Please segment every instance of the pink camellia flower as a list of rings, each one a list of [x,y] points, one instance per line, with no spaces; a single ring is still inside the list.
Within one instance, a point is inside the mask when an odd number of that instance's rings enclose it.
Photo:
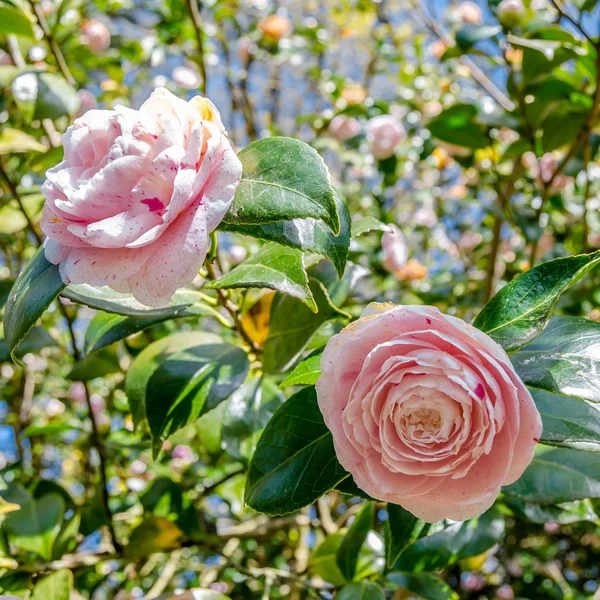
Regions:
[[[97,101],[95,95],[88,90],[84,89],[81,89],[77,91],[80,103],[80,106],[76,116],[78,117],[82,116],[88,111],[93,109],[97,107]]]
[[[217,227],[230,207],[236,187],[240,180],[242,167],[227,138],[218,111],[208,99],[197,96],[186,102],[162,88],[157,88],[138,111],[120,106],[112,110],[93,110],[76,120],[64,135],[64,160],[46,173],[47,179],[42,188],[46,200],[41,226],[48,239],[45,248],[46,259],[60,266],[60,275],[65,283],[85,283],[95,286],[107,285],[119,292],[130,293],[139,301],[149,306],[161,306],[168,302],[174,292],[194,279],[205,258],[209,245],[209,233]]]
[[[405,238],[401,231],[397,226],[392,224],[388,226],[390,231],[383,233],[381,245],[383,252],[383,258],[382,263],[384,268],[392,274],[405,266],[408,260],[408,247]]]
[[[80,29],[82,43],[90,48],[95,53],[101,52],[109,48],[111,43],[111,35],[109,30],[104,23],[95,19],[90,19],[83,22]]]
[[[359,134],[361,129],[359,121],[354,118],[341,114],[334,117],[329,124],[328,129],[329,134],[336,140],[339,142],[343,142]]]
[[[370,304],[361,318],[330,339],[321,358],[322,375],[317,383],[318,402],[325,421],[332,434],[338,460],[352,475],[357,485],[373,498],[401,505],[419,518],[432,523],[442,519],[464,520],[480,515],[492,505],[502,486],[517,481],[531,460],[542,430],[541,420],[530,393],[516,374],[504,350],[488,336],[457,318],[442,314],[437,308],[420,306],[396,306],[389,304]]]
[[[367,140],[369,143],[370,149],[374,157],[379,160],[384,160],[393,156],[396,148],[406,137],[406,133],[402,125],[396,118],[391,115],[381,115],[371,118],[367,124]]]

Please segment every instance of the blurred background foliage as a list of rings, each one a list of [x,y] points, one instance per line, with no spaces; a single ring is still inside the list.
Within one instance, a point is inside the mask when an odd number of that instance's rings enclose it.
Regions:
[[[216,103],[236,148],[262,136],[283,135],[304,139],[322,153],[355,218],[371,216],[396,227],[393,243],[381,247],[381,232],[369,231],[352,241],[349,267],[342,285],[329,289],[333,302],[356,317],[370,300],[431,304],[470,321],[498,287],[539,261],[600,248],[599,61],[600,8],[594,0],[524,2],[524,11],[499,16],[498,2],[323,0],[206,0],[198,4],[178,0],[2,0],[0,10],[0,302],[42,238],[38,226],[43,200],[40,190],[45,170],[62,159],[60,135],[75,117],[94,107],[139,106],[155,86],[165,86],[183,98],[204,92]],[[149,343],[176,331],[227,329],[227,317],[209,308],[195,316],[165,321],[83,357],[83,348],[92,343],[87,325],[101,313],[63,298],[48,311],[17,350],[23,365],[10,363],[6,343],[0,339],[0,593],[26,598],[222,598],[330,598],[349,581],[336,564],[336,551],[359,506],[359,499],[335,491],[307,509],[287,517],[267,518],[243,507],[244,471],[262,428],[284,398],[280,376],[249,379],[227,401],[172,436],[154,461],[145,428],[135,430],[124,381],[132,361]],[[600,531],[596,500],[537,506],[506,494],[485,516],[465,524],[442,523],[401,555],[404,578],[390,576],[385,593],[392,598],[565,599],[600,598]],[[385,511],[380,509],[359,555],[354,584],[346,586],[337,598],[380,598],[364,579],[383,570]],[[258,348],[267,338],[273,294],[253,291],[243,295],[241,319]],[[600,320],[599,280],[592,274],[576,291],[563,295],[558,312]],[[241,236],[219,233],[221,268],[226,270],[257,250],[257,243]],[[306,349],[318,348],[338,325],[329,321]],[[311,272],[327,285],[333,274],[321,265]]]

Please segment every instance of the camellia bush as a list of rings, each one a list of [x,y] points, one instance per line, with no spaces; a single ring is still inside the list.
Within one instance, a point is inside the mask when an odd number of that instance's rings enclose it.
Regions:
[[[0,594],[34,600],[172,598],[205,600],[291,598],[354,600],[600,599],[600,298],[597,267],[600,260],[600,10],[596,0],[295,2],[4,0],[0,1],[0,295],[3,333],[0,346]]]

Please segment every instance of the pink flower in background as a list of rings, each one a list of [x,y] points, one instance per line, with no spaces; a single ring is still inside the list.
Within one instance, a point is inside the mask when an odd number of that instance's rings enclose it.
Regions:
[[[372,153],[375,158],[379,160],[384,160],[394,155],[396,147],[406,139],[406,133],[401,123],[394,117],[390,115],[380,115],[369,120],[367,127],[367,139]]]
[[[132,294],[139,301],[149,306],[165,305],[177,289],[191,283],[203,263],[209,246],[209,233],[215,229],[228,211],[241,176],[241,164],[227,139],[218,111],[208,99],[197,96],[186,102],[162,88],[157,88],[138,111],[120,106],[112,110],[93,110],[76,120],[64,135],[64,160],[46,173],[47,179],[42,188],[46,200],[41,226],[48,239],[45,248],[46,259],[60,266],[60,275],[66,284],[86,283],[95,286],[107,285],[120,292]]]
[[[97,107],[97,101],[95,96],[89,90],[81,89],[77,91],[80,103],[80,106],[76,116],[78,117],[82,116],[88,111],[93,109]]]
[[[95,19],[90,19],[83,22],[80,29],[82,43],[90,48],[95,53],[102,52],[109,48],[111,43],[111,35],[109,30],[104,23]]]
[[[391,229],[382,235],[382,242],[383,258],[382,262],[385,269],[392,274],[406,265],[408,258],[408,247],[405,238],[401,231],[397,226],[392,224],[387,226]]]
[[[359,121],[353,117],[349,117],[346,115],[341,114],[334,117],[329,124],[328,131],[333,138],[339,142],[343,142],[350,138],[359,134],[361,129]]]
[[[182,65],[175,68],[172,73],[172,78],[175,83],[183,89],[190,90],[198,89],[202,82],[202,78],[199,72],[195,69],[185,65]]]
[[[457,318],[443,314],[434,307],[371,304],[361,318],[330,339],[321,358],[322,375],[317,383],[318,402],[326,424],[332,433],[338,461],[352,474],[357,485],[374,498],[401,505],[418,517],[430,522],[443,519],[464,520],[478,516],[491,507],[502,486],[517,481],[531,460],[542,430],[541,420],[530,393],[516,374],[505,351],[488,336]]]
[[[454,9],[453,14],[456,19],[466,24],[480,24],[483,18],[481,8],[473,1],[468,0],[461,3]]]

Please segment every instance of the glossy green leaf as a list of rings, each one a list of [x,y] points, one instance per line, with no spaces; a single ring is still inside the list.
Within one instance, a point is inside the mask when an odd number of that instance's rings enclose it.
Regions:
[[[600,452],[600,406],[574,398],[539,390],[532,390],[533,397],[543,422],[543,431],[540,441],[547,444],[589,451]]]
[[[171,335],[148,346],[134,361],[129,370],[126,381],[126,391],[132,405],[132,410],[138,422],[144,410],[153,439],[154,453],[158,452],[163,441],[180,428],[195,421],[204,413],[215,407],[241,385],[249,368],[248,358],[243,349],[225,342],[218,336],[196,332]]]
[[[0,234],[10,235],[25,230],[28,226],[28,221],[16,200],[11,200],[0,208]],[[43,195],[39,193],[25,194],[21,198],[22,205],[30,220],[35,223],[40,219],[43,208],[44,200]]]
[[[370,529],[373,527],[374,521],[375,508],[373,503],[367,502],[361,510],[356,516],[344,536],[336,553],[336,560],[339,568],[346,580],[352,581],[355,575],[359,553],[362,546],[365,541]]]
[[[209,283],[206,287],[214,289],[259,288],[268,288],[298,299],[305,303],[314,313],[318,310],[308,284],[308,277],[304,268],[303,253],[299,250],[282,246],[273,242],[264,246],[255,254],[217,280]]]
[[[35,41],[35,33],[30,19],[20,11],[15,8],[4,5],[0,5],[0,36],[13,35],[21,36]]]
[[[279,387],[282,388],[294,385],[314,385],[322,373],[320,365],[322,351],[318,351],[313,353],[305,359],[300,362],[282,382]]]
[[[76,89],[58,74],[42,71],[31,70],[20,74],[13,80],[12,85],[13,96],[20,112],[26,121],[38,120],[47,118],[53,120],[62,117],[75,115],[79,109],[80,101]]]
[[[491,141],[483,125],[476,121],[477,111],[474,105],[464,104],[458,104],[446,109],[431,120],[427,126],[433,135],[442,141],[456,145],[472,149],[479,149],[490,145]]]
[[[598,352],[600,345],[600,324],[583,318],[573,317],[553,317],[544,331],[532,342],[511,356],[512,363],[522,380],[529,386],[536,389],[541,389],[594,402],[600,402],[600,390],[596,373],[600,367],[600,356]]]
[[[135,317],[153,318],[158,317],[171,317],[194,304],[200,300],[200,294],[194,290],[180,289],[173,295],[173,299],[166,306],[158,308],[152,308],[144,305],[137,301],[132,295],[119,293],[107,287],[93,287],[87,284],[70,285],[61,292],[62,296],[74,302],[86,305],[92,308],[106,312]]]
[[[335,597],[338,600],[385,600],[385,596],[381,587],[374,583],[367,581],[361,581],[344,586]]]
[[[276,242],[280,244],[305,251],[309,251],[328,258],[333,262],[340,277],[343,275],[350,245],[350,229],[351,223],[349,210],[340,192],[334,189],[334,196],[340,220],[340,231],[338,235],[334,235],[331,229],[323,222],[313,218],[285,220],[269,223],[250,225],[241,225],[234,223],[222,222],[219,229],[253,237],[262,240]]]
[[[41,143],[34,137],[20,130],[7,127],[0,132],[0,155],[12,153],[19,153],[32,151],[39,152],[43,152],[47,149],[45,145]],[[2,23],[1,18],[2,7],[0,5],[0,23]]]
[[[33,257],[21,272],[11,290],[6,304],[4,316],[4,332],[11,354],[40,317],[65,286],[60,277],[57,265],[53,265],[45,258],[43,248],[39,248]]]
[[[269,379],[251,381],[233,393],[226,403],[222,418],[221,442],[223,447],[233,458],[249,460],[254,453],[261,433],[278,408],[282,405],[285,399],[273,381]]]
[[[459,597],[450,586],[436,575],[427,573],[394,572],[387,575],[387,581],[400,588],[408,590],[419,597],[428,600],[459,600]]]
[[[486,305],[475,320],[474,325],[489,335],[507,351],[513,351],[532,341],[546,326],[556,301],[564,292],[579,281],[600,262],[600,251],[590,254],[561,258],[546,262],[525,272],[501,289]]]
[[[253,225],[300,218],[311,218],[323,220],[337,235],[340,231],[340,218],[336,205],[327,167],[316,151],[305,143],[295,139],[282,137],[273,137],[255,141],[244,148],[238,155],[243,166],[242,179],[237,188],[231,208],[225,218],[225,222],[237,225]]]
[[[416,541],[426,525],[426,523],[398,505],[388,503],[387,507],[388,517],[385,528],[386,565],[390,568],[394,565],[400,556],[409,545]]]
[[[277,373],[285,370],[298,359],[320,327],[328,321],[348,318],[346,314],[332,304],[326,291],[319,281],[311,279],[309,285],[318,308],[318,313],[314,313],[299,301],[293,298],[279,294],[274,299],[271,308],[270,329],[264,345],[263,367],[266,373]]]
[[[70,570],[66,569],[59,569],[37,581],[29,600],[69,600],[73,587],[73,576]]]
[[[59,560],[64,554],[73,552],[78,545],[78,536],[81,519],[81,515],[76,512],[67,520],[63,523],[54,541],[52,549],[52,560]]]
[[[53,493],[47,494],[38,499],[34,499],[25,489],[19,486],[12,486],[7,490],[0,491],[0,495],[5,500],[19,505],[20,509],[6,515],[3,525],[13,543],[24,550],[35,552],[45,559],[50,560],[52,556],[52,546],[57,533],[58,526],[63,516],[65,508],[64,500],[59,494]]]
[[[98,352],[84,357],[76,362],[67,376],[68,379],[85,382],[114,373],[122,371],[121,370],[118,358],[114,349],[105,348]]]
[[[497,543],[503,537],[505,524],[504,517],[493,507],[478,518],[452,524],[441,531],[419,539],[405,549],[394,566],[394,570],[414,572],[437,571],[456,562],[461,559],[479,555]]]
[[[559,505],[526,503],[513,497],[506,497],[502,498],[504,503],[517,517],[538,524],[551,523],[569,524],[584,521],[589,521],[596,522],[598,518],[597,514],[593,511],[590,500],[578,501],[560,504]]]
[[[117,341],[121,340],[137,332],[143,331],[160,323],[177,318],[183,318],[202,315],[215,316],[216,310],[211,306],[200,301],[187,305],[174,302],[166,307],[152,311],[145,311],[157,316],[130,316],[113,313],[100,312],[93,317],[86,330],[85,337],[85,349],[86,353],[94,352]],[[196,294],[190,293],[190,301]]]
[[[532,462],[518,481],[502,489],[507,495],[516,497],[526,502],[546,504],[556,504],[591,498],[600,498],[600,462],[596,453],[571,449],[555,448],[549,448],[540,445]]]
[[[272,515],[288,514],[312,503],[348,475],[338,462],[335,453],[331,434],[324,422],[317,403],[316,392],[312,386],[303,389],[286,401],[276,412],[267,425],[259,441],[249,467],[245,493],[245,504],[260,512]]]

